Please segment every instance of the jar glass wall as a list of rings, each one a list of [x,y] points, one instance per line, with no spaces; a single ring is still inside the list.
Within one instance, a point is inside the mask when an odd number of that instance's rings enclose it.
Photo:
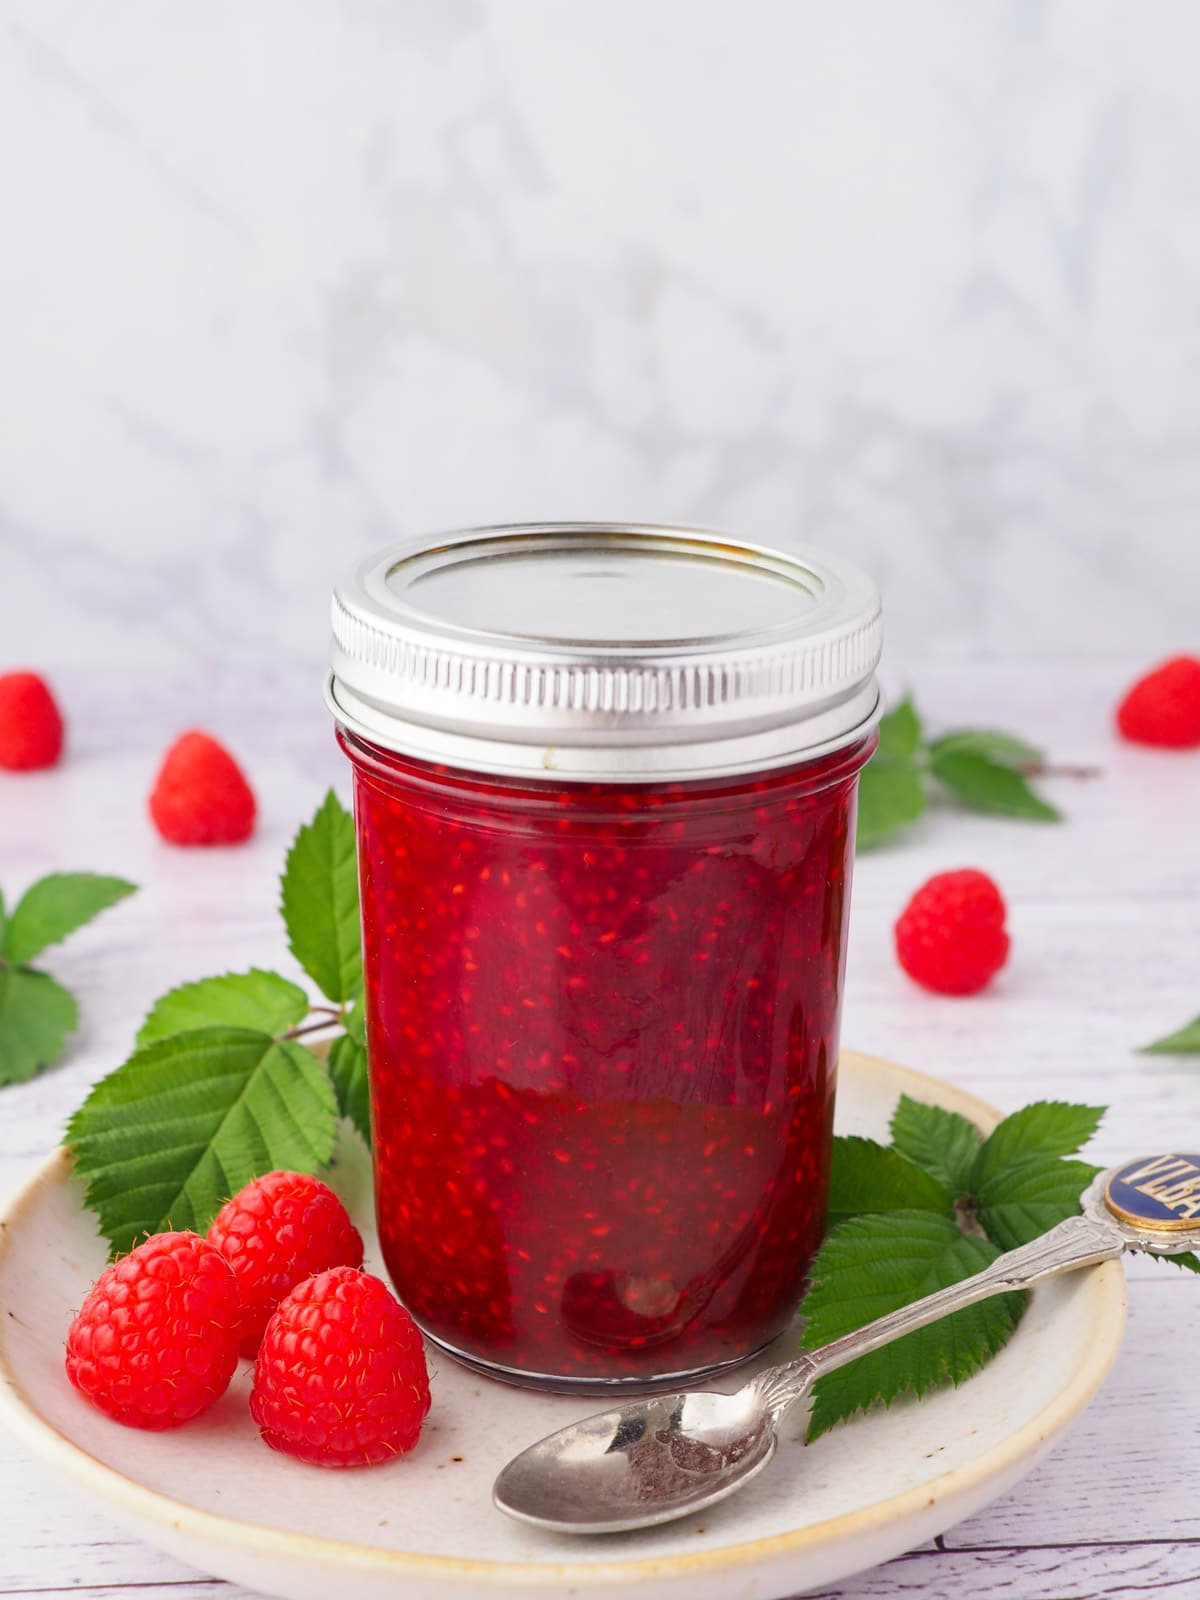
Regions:
[[[875,734],[790,767],[702,782],[566,782],[466,773],[384,749],[339,726],[354,768],[379,1235],[397,1292],[429,1336],[463,1359],[517,1381],[558,1388],[642,1385],[738,1363],[781,1332],[793,1313],[824,1223],[858,772],[874,746]]]

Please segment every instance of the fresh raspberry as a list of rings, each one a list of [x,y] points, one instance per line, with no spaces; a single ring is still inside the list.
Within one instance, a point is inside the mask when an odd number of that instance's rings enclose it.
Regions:
[[[237,1279],[242,1299],[242,1356],[254,1357],[263,1332],[281,1299],[305,1278],[335,1266],[361,1267],[364,1244],[339,1197],[324,1183],[312,1176],[286,1171],[275,1171],[252,1181],[223,1207],[208,1230],[208,1239],[229,1261]]]
[[[1006,963],[1010,942],[1004,926],[1006,907],[997,885],[985,874],[972,868],[935,875],[916,892],[895,924],[895,946],[901,966],[921,986],[943,994],[966,995],[980,991]]]
[[[64,731],[63,719],[51,691],[43,679],[35,673],[22,671],[0,675],[0,769],[19,771],[46,768],[57,764],[62,751]]]
[[[414,1322],[379,1278],[343,1265],[301,1282],[281,1303],[266,1327],[256,1362],[250,1409],[268,1446],[317,1465],[347,1467],[376,1464],[414,1448],[431,1401],[422,1338]]]
[[[1141,744],[1169,748],[1185,748],[1200,745],[1200,659],[1182,654],[1164,663],[1137,681],[1122,699],[1116,714],[1118,729],[1125,739]]]
[[[168,749],[149,799],[149,809],[157,830],[169,842],[184,846],[232,844],[244,841],[253,832],[256,810],[255,797],[235,760],[215,739],[200,730],[187,731]]]
[[[158,1431],[178,1426],[202,1412],[225,1392],[237,1363],[241,1300],[233,1272],[221,1253],[194,1232],[155,1234],[103,1272],[87,1296],[69,1332],[66,1347],[66,1370],[71,1382],[102,1411],[122,1424]]]

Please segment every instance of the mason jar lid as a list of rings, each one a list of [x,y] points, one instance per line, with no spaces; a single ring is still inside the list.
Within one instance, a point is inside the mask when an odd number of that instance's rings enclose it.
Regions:
[[[328,704],[341,724],[377,745],[436,763],[490,773],[589,780],[699,779],[788,765],[852,743],[878,718],[877,667],[882,631],[879,595],[873,582],[852,565],[813,550],[777,551],[713,532],[681,527],[591,523],[547,523],[480,528],[416,539],[371,557],[334,590]]]

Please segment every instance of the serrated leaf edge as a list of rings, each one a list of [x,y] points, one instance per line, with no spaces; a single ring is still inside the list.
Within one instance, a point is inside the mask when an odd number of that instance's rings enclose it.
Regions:
[[[976,1194],[987,1176],[987,1161],[996,1148],[996,1141],[1003,1130],[1019,1117],[1025,1117],[1033,1110],[1070,1110],[1095,1114],[1095,1125],[1074,1144],[1048,1150],[1034,1147],[1024,1150],[1018,1149],[1007,1160],[1008,1165],[1029,1155],[1037,1155],[1047,1160],[1066,1159],[1077,1154],[1095,1135],[1109,1108],[1085,1103],[1060,1100],[1039,1100],[1021,1107],[1007,1116],[990,1131],[977,1152],[970,1179],[970,1193]]]
[[[255,1063],[248,1071],[242,1088],[226,1110],[204,1149],[210,1149],[243,1101],[249,1082],[262,1067],[271,1050],[278,1049],[288,1056],[294,1051],[300,1051],[313,1061],[328,1097],[325,1109],[330,1113],[330,1139],[317,1143],[306,1124],[296,1119],[295,1124],[312,1154],[314,1167],[321,1168],[328,1164],[336,1142],[337,1099],[327,1071],[312,1050],[295,1040],[277,1040],[258,1030],[222,1026],[209,1029],[200,1029],[156,1039],[135,1051],[124,1063],[98,1082],[68,1120],[65,1130],[65,1142],[72,1155],[76,1173],[85,1183],[85,1203],[100,1216],[99,1207],[93,1203],[94,1186],[89,1178],[86,1156],[89,1148],[98,1148],[104,1135],[90,1136],[79,1131],[79,1120],[111,1080],[136,1062],[142,1069],[148,1064],[139,1058],[161,1050],[183,1038],[195,1038],[196,1034],[215,1033],[223,1037],[212,1042],[211,1049],[215,1052],[249,1038],[262,1042],[264,1047]],[[171,1203],[177,1207],[185,1196],[187,1183],[196,1171],[194,1164]],[[138,1104],[152,1104],[157,1095],[149,1095]],[[172,1215],[169,1207],[164,1215]]]
[[[969,1118],[948,1108],[902,1093],[889,1120],[891,1147],[942,1185],[954,1201],[965,1195],[970,1195],[975,1161],[986,1137],[983,1131]],[[944,1171],[935,1171],[906,1150],[897,1142],[896,1121],[906,1103],[921,1109],[955,1119],[971,1132],[975,1139],[973,1160],[961,1186],[948,1181]]]
[[[1200,1014],[1187,1023],[1171,1033],[1138,1048],[1138,1054],[1187,1055],[1200,1053]]]
[[[343,806],[334,789],[330,787],[310,820],[299,827],[286,855],[280,882],[279,910],[284,924],[289,949],[309,977],[327,998],[339,1004],[351,999],[361,990],[361,967],[358,981],[347,995],[332,994],[323,986],[320,978],[308,968],[294,941],[289,910],[289,878],[293,869],[293,861],[302,838],[317,831],[322,818],[327,815],[349,820],[353,831],[353,813]],[[333,916],[331,920],[337,945],[335,957],[339,974],[345,970],[347,949],[356,952],[361,963],[361,927],[357,895],[352,916]],[[345,947],[343,938],[347,921],[350,925],[350,945]],[[330,860],[331,875],[340,863]],[[356,853],[351,830],[351,854]]]
[[[101,915],[138,891],[137,884],[113,874],[69,870],[47,873],[26,887],[20,898],[3,919],[3,946],[0,953],[15,966],[26,967],[46,951],[65,941]],[[48,882],[57,879],[72,879],[106,883],[114,889],[113,896],[91,911],[81,920],[22,955],[14,957],[8,947],[15,927],[19,930],[21,910],[32,894]]]
[[[59,1034],[52,1054],[45,1059],[39,1059],[39,1052],[25,1046],[35,1059],[35,1064],[30,1072],[9,1077],[0,1067],[0,1088],[10,1087],[23,1083],[28,1083],[48,1069],[58,1064],[65,1052],[68,1040],[77,1032],[80,1021],[79,1006],[74,994],[50,974],[27,964],[11,964],[8,969],[15,975],[23,975],[35,978],[49,985],[70,1007],[70,1018]],[[0,967],[7,964],[0,962]]]
[[[153,1043],[182,1034],[201,1031],[207,1026],[222,1027],[239,1027],[244,1025],[223,1022],[199,1023],[194,1027],[175,1030],[171,1033],[156,1035],[148,1040],[143,1038],[144,1031],[157,1009],[184,990],[194,989],[202,985],[221,980],[254,977],[276,979],[294,989],[305,998],[305,1016],[311,1008],[309,999],[299,985],[272,969],[253,967],[240,972],[229,971],[206,975],[202,978],[182,982],[163,992],[150,1006],[135,1037],[135,1051]],[[283,1040],[286,1035],[277,1035],[276,1040]],[[261,1030],[249,1029],[256,1032]]]

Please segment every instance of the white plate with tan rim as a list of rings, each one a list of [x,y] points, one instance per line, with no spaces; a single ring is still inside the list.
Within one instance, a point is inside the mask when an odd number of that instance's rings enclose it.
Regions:
[[[122,1428],[91,1409],[64,1379],[61,1346],[74,1309],[105,1262],[104,1249],[61,1151],[14,1197],[0,1232],[0,1418],[36,1456],[109,1509],[114,1521],[197,1568],[268,1594],[310,1600],[406,1595],[411,1600],[475,1600],[482,1592],[560,1596],[610,1592],[714,1600],[732,1593],[767,1600],[838,1580],[910,1549],[978,1510],[1019,1480],[1093,1396],[1116,1356],[1124,1321],[1124,1279],[1119,1263],[1109,1263],[1041,1286],[1010,1345],[982,1372],[958,1388],[852,1421],[806,1449],[799,1416],[785,1423],[779,1454],[770,1469],[738,1496],[697,1517],[641,1533],[582,1540],[545,1534],[512,1523],[491,1508],[489,1487],[514,1451],[601,1403],[525,1392],[486,1381],[437,1354],[432,1361],[434,1405],[415,1453],[387,1466],[355,1472],[326,1472],[271,1453],[258,1440],[246,1406],[250,1369],[244,1363],[229,1392],[207,1415],[177,1432],[155,1435]],[[999,1114],[982,1102],[946,1083],[849,1051],[842,1055],[838,1131],[881,1137],[901,1092],[962,1112],[987,1130]],[[368,1241],[367,1266],[380,1270],[370,1216],[368,1165],[357,1142],[337,1167],[336,1182]],[[760,1362],[787,1358],[785,1337]]]

